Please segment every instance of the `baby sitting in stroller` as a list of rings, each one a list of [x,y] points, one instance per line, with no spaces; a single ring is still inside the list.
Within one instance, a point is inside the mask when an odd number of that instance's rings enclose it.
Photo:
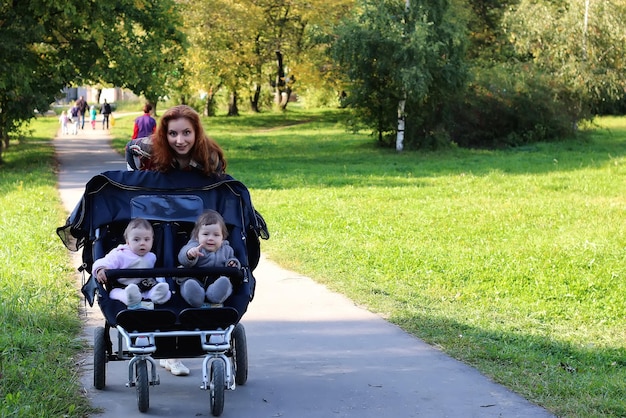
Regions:
[[[233,249],[227,240],[228,232],[224,219],[216,210],[206,210],[198,219],[192,231],[190,241],[179,251],[178,260],[183,267],[229,267],[241,268],[240,262],[235,258]],[[190,278],[180,280],[181,295],[188,304],[197,308],[202,306],[206,300],[211,304],[221,304],[231,295],[233,290],[229,277],[221,276],[205,288],[198,279]]]
[[[106,269],[154,268],[157,256],[151,252],[154,240],[154,232],[152,226],[146,219],[136,218],[129,222],[124,232],[125,244],[121,244],[109,252],[106,256],[95,261],[92,268],[92,274],[101,283],[105,284],[108,280],[106,274]],[[155,304],[163,304],[171,298],[171,294],[168,284],[153,278],[121,278],[117,281],[125,287],[113,287],[109,293],[109,298],[121,301],[130,309],[136,309],[142,307],[142,299],[149,299]]]

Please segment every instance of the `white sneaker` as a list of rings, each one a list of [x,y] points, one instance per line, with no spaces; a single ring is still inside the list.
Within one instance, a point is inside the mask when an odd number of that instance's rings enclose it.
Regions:
[[[170,371],[173,375],[180,376],[185,376],[189,374],[189,370],[181,361],[177,360],[172,360],[174,361],[167,360],[166,362],[166,366],[165,368]]]
[[[168,363],[166,359],[161,359],[159,362],[160,367],[162,367],[169,371],[169,368]]]

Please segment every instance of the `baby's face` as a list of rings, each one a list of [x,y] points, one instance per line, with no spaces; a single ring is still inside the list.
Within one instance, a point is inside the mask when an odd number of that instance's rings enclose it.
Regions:
[[[150,230],[142,228],[135,228],[128,232],[127,243],[132,251],[136,254],[142,256],[149,252],[152,248],[153,244],[153,232]]]
[[[211,252],[215,252],[221,247],[223,240],[223,235],[221,227],[217,224],[210,225],[203,225],[199,228],[198,235],[198,241],[200,245],[207,250]]]

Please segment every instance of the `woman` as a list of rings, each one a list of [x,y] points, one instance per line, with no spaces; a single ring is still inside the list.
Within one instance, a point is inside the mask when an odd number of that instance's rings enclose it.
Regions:
[[[225,173],[227,165],[223,151],[217,143],[206,135],[201,123],[199,114],[191,107],[184,105],[179,105],[167,110],[162,116],[153,136],[131,140],[126,147],[126,159],[129,170],[153,170],[163,172],[174,170],[199,170],[207,176],[219,176]]]
[[[201,123],[199,114],[191,107],[184,105],[179,105],[167,110],[162,116],[153,135],[149,137],[134,139],[129,142],[126,147],[126,159],[129,170],[151,170],[165,172],[176,170],[198,170],[208,177],[224,175],[227,164],[222,150],[218,144],[207,136]],[[182,376],[189,374],[189,370],[179,359],[160,360],[160,365],[175,375]]]
[[[153,134],[156,128],[157,122],[150,114],[152,110],[152,105],[145,103],[143,110],[143,115],[135,119],[133,128],[133,132],[132,139],[147,137]]]

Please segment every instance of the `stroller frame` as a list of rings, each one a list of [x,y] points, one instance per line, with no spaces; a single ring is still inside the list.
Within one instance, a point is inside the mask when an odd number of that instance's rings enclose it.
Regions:
[[[252,273],[260,257],[260,238],[270,238],[264,220],[252,205],[247,187],[228,175],[210,179],[195,172],[174,172],[165,174],[156,172],[109,171],[94,177],[87,183],[83,197],[66,222],[57,232],[67,248],[74,251],[83,248],[83,263],[79,270],[90,272],[94,261],[100,258],[121,242],[120,233],[131,218],[140,217],[150,220],[155,230],[155,244],[152,249],[157,255],[157,267],[150,269],[129,269],[107,270],[107,287],[100,284],[91,275],[81,289],[91,307],[96,297],[105,318],[105,324],[94,331],[94,388],[103,389],[106,384],[106,363],[110,361],[129,360],[127,386],[136,388],[138,409],[142,412],[149,410],[149,387],[160,384],[156,359],[203,357],[201,389],[210,391],[211,414],[220,416],[224,406],[224,391],[246,383],[248,375],[247,345],[244,325],[240,321],[254,295],[255,280]],[[188,239],[191,228],[200,213],[207,209],[217,210],[225,219],[229,232],[229,240],[242,269],[226,267],[218,268],[178,268],[175,256]],[[123,303],[109,298],[108,294],[113,282],[122,277],[163,277],[170,286],[172,300],[151,309],[127,309]],[[193,308],[186,304],[177,290],[176,278],[191,277],[206,280],[213,280],[220,276],[228,276],[233,284],[233,294],[220,306]],[[110,333],[113,326],[118,332],[117,349],[114,353]]]

